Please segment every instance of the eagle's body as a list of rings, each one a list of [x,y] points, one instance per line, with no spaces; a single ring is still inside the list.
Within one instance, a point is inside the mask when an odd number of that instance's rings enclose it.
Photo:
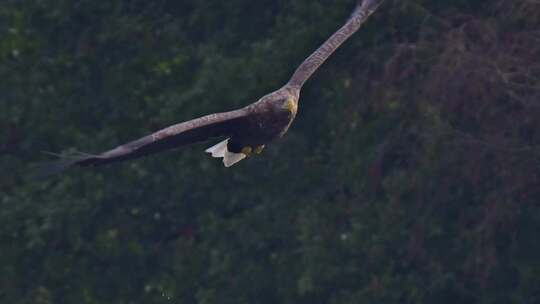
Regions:
[[[231,142],[237,142],[235,138],[238,137],[238,142],[244,144],[242,147],[246,146],[256,146],[263,145],[285,134],[296,116],[299,98],[299,91],[289,87],[284,88],[263,97],[256,102],[244,108],[249,114],[249,128],[245,134],[238,134],[231,138]],[[237,152],[233,148],[232,152]]]
[[[199,142],[218,137],[226,138],[221,142],[205,151],[216,157],[222,157],[226,167],[230,166],[253,153],[260,153],[266,144],[282,136],[286,133],[297,113],[300,92],[303,85],[326,59],[347,39],[351,36],[378,6],[383,0],[360,0],[353,13],[345,25],[336,32],[320,47],[299,66],[287,84],[280,89],[262,97],[258,101],[240,109],[228,112],[212,114],[171,126],[141,138],[96,155],[77,153],[62,156],[61,160],[54,163],[45,170],[47,174],[53,173],[74,165],[81,166],[96,166],[139,157],[150,154]]]

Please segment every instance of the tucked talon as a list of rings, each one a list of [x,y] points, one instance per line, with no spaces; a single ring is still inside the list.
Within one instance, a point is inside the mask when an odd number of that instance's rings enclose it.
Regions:
[[[256,147],[255,148],[253,151],[255,154],[259,154],[262,153],[263,149],[264,151],[265,145],[260,145]]]
[[[247,156],[250,156],[253,151],[253,148],[249,146],[245,146],[247,147],[242,148],[241,153]]]

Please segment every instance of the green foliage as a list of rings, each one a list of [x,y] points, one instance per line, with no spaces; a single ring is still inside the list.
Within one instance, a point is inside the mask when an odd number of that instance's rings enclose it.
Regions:
[[[347,18],[354,1],[262,0],[196,1],[52,1],[7,0],[0,4],[0,202],[0,302],[5,303],[504,303],[538,303],[540,295],[540,208],[540,131],[540,49],[539,36],[540,6],[532,1],[441,1],[435,0],[387,1],[370,21],[328,61],[303,90],[298,118],[284,138],[268,146],[264,153],[227,170],[203,153],[201,145],[96,170],[75,170],[46,181],[31,181],[27,177],[33,165],[48,158],[38,152],[71,149],[98,152],[176,122],[245,105],[285,83],[298,64]]]

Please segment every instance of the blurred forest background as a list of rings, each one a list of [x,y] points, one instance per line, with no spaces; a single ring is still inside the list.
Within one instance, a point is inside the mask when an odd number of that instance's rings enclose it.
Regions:
[[[263,153],[229,169],[203,152],[209,143],[103,168],[70,171],[45,181],[32,181],[27,178],[33,164],[52,159],[39,151],[60,152],[75,148],[92,153],[107,149],[163,127],[208,113],[229,110],[248,104],[285,83],[298,64],[345,21],[354,6],[354,0],[186,0],[178,1],[2,0],[0,12],[0,303],[340,303],[540,303],[540,2],[533,0],[387,0],[358,33],[324,65],[303,89],[298,117],[285,137],[269,146]]]

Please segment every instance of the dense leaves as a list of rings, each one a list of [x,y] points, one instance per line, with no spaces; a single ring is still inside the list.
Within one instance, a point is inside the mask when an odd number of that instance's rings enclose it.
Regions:
[[[203,153],[204,144],[106,168],[75,170],[43,182],[28,179],[32,166],[49,158],[39,152],[75,149],[96,153],[170,124],[208,113],[233,109],[249,103],[284,84],[296,66],[348,17],[354,1],[265,0],[103,1],[6,0],[0,4],[0,220],[0,299],[2,303],[538,303],[540,299],[540,125],[540,5],[533,0],[445,1],[428,0],[387,1],[359,33],[344,45],[304,88],[298,118],[284,138],[267,147],[264,153],[227,170]]]

